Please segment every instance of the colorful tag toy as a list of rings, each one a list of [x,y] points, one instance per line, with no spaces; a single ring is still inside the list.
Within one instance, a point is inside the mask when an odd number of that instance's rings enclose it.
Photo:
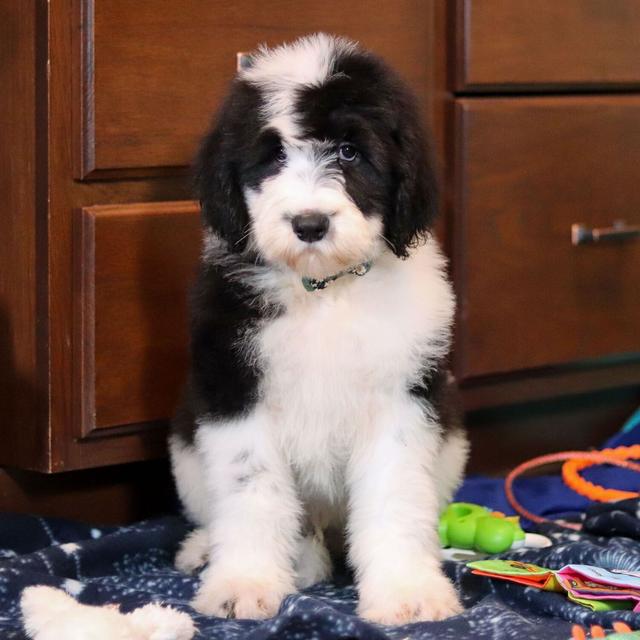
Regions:
[[[588,565],[568,565],[557,571],[531,564],[510,560],[482,560],[468,563],[474,574],[512,582],[548,591],[565,592],[570,600],[595,611],[626,610],[640,611],[640,574],[636,572],[626,572],[622,570],[609,570]]]

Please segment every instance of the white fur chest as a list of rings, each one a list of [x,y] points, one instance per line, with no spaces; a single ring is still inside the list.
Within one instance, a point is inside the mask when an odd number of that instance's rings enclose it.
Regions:
[[[357,437],[367,436],[381,405],[406,392],[428,360],[441,358],[447,350],[453,307],[452,293],[442,270],[443,260],[435,244],[430,241],[405,262],[387,254],[378,260],[369,274],[361,278],[346,276],[328,286],[326,290],[310,293],[303,290],[299,281],[293,283],[285,299],[286,312],[259,331],[259,349],[265,372],[262,397],[281,446],[312,492],[335,495],[336,486],[318,486],[340,482],[341,471]]]

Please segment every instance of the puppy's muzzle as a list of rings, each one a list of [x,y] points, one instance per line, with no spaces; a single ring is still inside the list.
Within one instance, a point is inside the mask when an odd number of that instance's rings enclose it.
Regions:
[[[291,220],[292,227],[294,232],[299,239],[305,242],[312,243],[321,240],[328,232],[330,221],[328,215],[316,212],[310,212],[294,216]]]

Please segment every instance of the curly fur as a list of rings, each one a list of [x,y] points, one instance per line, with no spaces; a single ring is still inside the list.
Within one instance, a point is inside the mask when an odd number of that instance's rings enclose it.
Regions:
[[[204,251],[192,301],[191,366],[189,380],[170,440],[174,475],[186,513],[199,528],[186,540],[177,558],[181,569],[192,570],[209,559],[194,606],[208,614],[255,618],[274,616],[285,595],[329,576],[331,565],[325,542],[326,529],[343,528],[360,595],[359,612],[368,619],[389,623],[441,618],[460,611],[455,591],[440,569],[436,528],[438,511],[459,484],[468,450],[452,399],[446,371],[454,304],[444,260],[430,232],[436,212],[436,182],[427,141],[416,106],[401,80],[379,59],[346,40],[318,34],[278,48],[258,50],[251,66],[238,74],[198,157],[197,184],[204,222]],[[324,290],[308,293],[301,284],[301,276],[325,277],[368,260],[373,264],[368,274],[342,276]],[[326,231],[314,241],[302,238],[294,226],[299,219],[323,219]]]

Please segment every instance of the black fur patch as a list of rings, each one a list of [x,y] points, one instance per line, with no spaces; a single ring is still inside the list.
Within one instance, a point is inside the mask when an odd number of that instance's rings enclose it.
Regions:
[[[433,409],[443,431],[443,435],[462,428],[463,424],[462,407],[456,382],[449,379],[448,369],[444,363],[433,369],[429,369],[424,372],[421,381],[410,388],[410,395],[423,401]]]
[[[196,162],[196,191],[201,203],[203,218],[206,225],[227,242],[230,251],[238,253],[245,249],[249,222],[249,216],[243,192],[244,186],[257,186],[267,177],[277,174],[281,167],[278,157],[281,146],[279,134],[273,129],[262,130],[265,124],[260,112],[261,94],[257,88],[241,80],[237,80],[232,84],[230,93],[221,108],[211,130],[205,138]]]
[[[258,387],[262,373],[246,352],[247,336],[263,318],[276,316],[277,308],[264,305],[252,288],[231,276],[231,272],[217,265],[202,263],[192,295],[191,314],[191,370],[182,405],[177,414],[173,424],[173,433],[178,433],[185,442],[192,444],[196,418],[206,416],[216,419],[232,419],[250,411],[257,401]]]
[[[193,442],[195,419],[202,416],[229,419],[250,411],[256,401],[261,373],[243,350],[247,335],[265,315],[275,313],[274,309],[266,310],[250,286],[233,277],[228,265],[202,263],[192,296],[191,311],[191,369],[182,404],[173,422],[173,431],[189,444]],[[243,187],[259,185],[266,178],[277,173],[281,166],[281,141],[278,132],[273,129],[265,129],[260,109],[262,96],[257,88],[241,80],[235,80],[221,108],[210,131],[205,138],[196,162],[196,190],[201,203],[204,226],[227,243],[228,257],[236,261],[238,266],[256,264],[256,257],[246,252],[249,218]]]
[[[357,52],[342,56],[336,62],[332,78],[322,85],[304,88],[297,93],[296,109],[306,137],[352,143],[362,152],[361,160],[357,163],[342,166],[348,193],[364,214],[382,213],[385,237],[398,257],[407,257],[409,248],[416,245],[428,232],[432,225],[437,211],[437,183],[430,150],[413,97],[396,74],[379,59],[368,53]]]

